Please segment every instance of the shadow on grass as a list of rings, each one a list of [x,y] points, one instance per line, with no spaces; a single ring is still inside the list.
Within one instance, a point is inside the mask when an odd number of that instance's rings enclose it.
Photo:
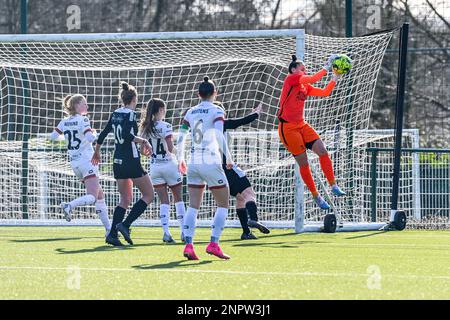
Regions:
[[[20,243],[26,243],[45,242],[52,242],[63,241],[76,240],[80,240],[84,238],[77,237],[73,237],[71,238],[53,238],[35,239],[17,240],[18,239],[13,240],[9,240],[9,242]]]
[[[195,267],[197,266],[209,264],[213,262],[214,261],[208,260],[203,260],[197,263],[192,263],[192,261],[184,260],[180,260],[176,261],[173,261],[168,263],[152,265],[148,265],[148,264],[132,266],[133,269],[144,270],[165,269],[189,267]]]
[[[389,231],[383,230],[385,231],[380,231],[367,234],[359,235],[354,236],[345,238],[347,240],[362,238],[374,236],[386,233],[387,232]]]
[[[164,246],[168,245],[167,244],[161,243],[145,243],[147,244],[143,244],[125,245],[120,247],[116,247],[108,245],[104,245],[93,248],[88,248],[76,250],[67,250],[64,248],[59,248],[55,249],[55,251],[61,254],[81,254],[85,253],[104,252],[108,252],[120,250],[132,250],[138,247]]]
[[[291,233],[279,234],[267,234],[269,235],[258,233],[260,234],[254,234],[259,238],[257,239],[245,240],[241,240],[240,237],[235,239],[228,239],[220,240],[221,243],[226,242],[240,242],[247,241],[252,242],[256,241],[261,240],[272,238],[289,236],[300,235],[294,232],[289,232]]]
[[[248,240],[248,242],[240,243],[231,245],[234,247],[266,247],[283,249],[290,248],[298,248],[302,245],[307,244],[326,243],[327,242],[319,241],[306,241],[284,242],[259,242],[256,240],[251,240],[253,241]]]

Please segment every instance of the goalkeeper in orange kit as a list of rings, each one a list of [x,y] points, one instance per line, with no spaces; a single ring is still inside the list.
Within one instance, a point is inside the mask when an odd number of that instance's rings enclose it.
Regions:
[[[335,74],[332,79],[325,88],[318,88],[310,85],[318,81],[330,71],[332,67],[332,61],[336,56],[332,55],[323,69],[313,75],[306,75],[306,67],[302,61],[297,61],[296,55],[292,55],[292,60],[289,66],[289,75],[285,78],[280,100],[280,107],[277,114],[279,121],[278,133],[283,144],[292,154],[299,165],[301,177],[312,194],[317,205],[322,209],[330,209],[329,205],[318,192],[313,179],[307,158],[306,149],[310,149],[318,155],[321,168],[331,187],[333,194],[337,196],[343,196],[345,194],[336,183],[332,162],[323,142],[318,134],[311,125],[306,122],[304,118],[304,103],[308,96],[329,96],[335,86],[339,76]]]

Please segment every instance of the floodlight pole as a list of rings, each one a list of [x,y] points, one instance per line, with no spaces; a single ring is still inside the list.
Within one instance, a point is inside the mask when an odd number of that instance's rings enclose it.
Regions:
[[[395,214],[398,209],[399,185],[401,157],[403,123],[403,110],[405,93],[407,58],[408,43],[409,23],[404,23],[400,30],[399,51],[399,59],[397,85],[396,103],[395,120],[395,142],[393,176],[390,223],[394,221]]]

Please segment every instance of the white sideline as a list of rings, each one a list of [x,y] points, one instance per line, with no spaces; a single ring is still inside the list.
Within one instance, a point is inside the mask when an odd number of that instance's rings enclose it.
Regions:
[[[283,272],[264,272],[222,270],[205,270],[183,269],[163,269],[165,268],[158,269],[132,268],[86,268],[80,267],[79,270],[84,271],[117,272],[149,271],[158,272],[191,273],[203,273],[239,275],[253,275],[276,276],[293,276],[316,277],[367,277],[370,275],[366,273],[338,272]],[[412,275],[382,274],[382,277],[406,279],[423,279],[446,280],[450,280],[450,276],[441,275],[437,276],[429,275]],[[67,271],[67,267],[43,267],[21,266],[0,266],[0,270],[28,270]]]

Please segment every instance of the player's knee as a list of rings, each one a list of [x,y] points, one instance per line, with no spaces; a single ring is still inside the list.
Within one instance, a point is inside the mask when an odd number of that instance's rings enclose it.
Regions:
[[[317,151],[317,155],[321,157],[321,156],[325,156],[329,154],[328,153],[327,149],[323,146],[321,146]]]
[[[245,200],[242,196],[238,195],[237,197],[236,195],[236,208],[245,208]]]
[[[308,158],[306,152],[304,152],[296,156],[295,157],[295,158],[299,166],[305,166],[309,164],[308,162]]]
[[[147,204],[153,201],[154,197],[153,193],[149,194],[151,193],[146,193],[142,195],[141,199],[147,203]]]
[[[129,195],[125,196],[121,196],[119,205],[122,207],[127,208],[132,202],[132,196],[128,196]]]
[[[248,188],[244,190],[243,195],[244,201],[247,202],[251,201],[255,201],[256,197],[256,195],[254,191],[251,187],[248,187]]]

